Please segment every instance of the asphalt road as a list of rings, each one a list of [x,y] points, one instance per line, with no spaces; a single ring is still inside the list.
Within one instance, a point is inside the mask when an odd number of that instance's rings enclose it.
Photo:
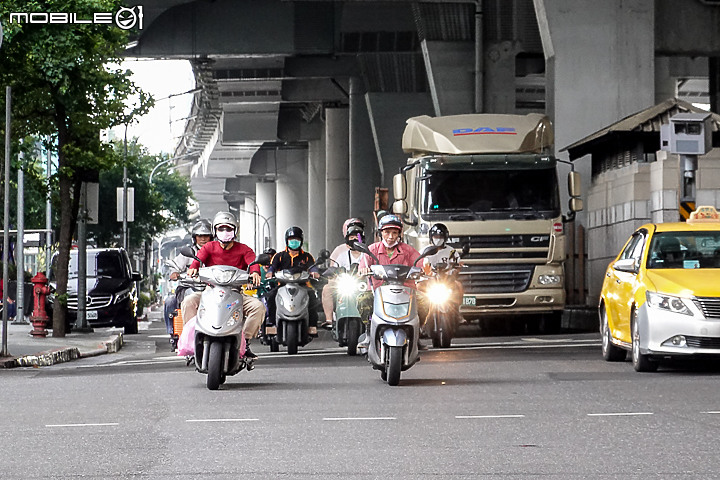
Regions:
[[[421,362],[403,374],[399,387],[388,387],[363,357],[349,357],[324,337],[304,348],[297,356],[267,353],[269,348],[259,345],[253,349],[262,354],[256,369],[230,378],[220,391],[207,391],[204,377],[169,353],[158,322],[148,330],[127,338],[122,352],[49,367],[0,371],[0,434],[4,441],[0,462],[2,479],[148,478],[171,479],[200,478],[228,479],[443,478],[460,479],[495,478],[720,479],[720,458],[717,454],[720,422],[720,367],[678,363],[653,374],[636,374],[629,363],[606,363],[600,356],[599,334],[574,334],[540,337],[460,338],[453,349],[423,352]]]

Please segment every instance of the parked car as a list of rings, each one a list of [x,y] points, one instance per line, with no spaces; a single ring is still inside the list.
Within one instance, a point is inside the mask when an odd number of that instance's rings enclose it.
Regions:
[[[86,317],[91,327],[123,327],[126,334],[138,333],[137,317],[138,293],[136,283],[143,278],[140,274],[132,271],[129,256],[123,248],[107,248],[103,249],[87,249],[86,298]],[[67,316],[70,323],[74,324],[77,318],[78,296],[78,251],[71,251],[68,274],[68,289]],[[55,287],[54,270],[51,270],[50,284]],[[52,294],[48,301],[53,302]],[[50,315],[52,310],[52,305],[50,305]]]
[[[629,349],[635,371],[655,371],[662,359],[675,357],[720,356],[720,214],[712,207],[700,207],[686,223],[664,223],[643,225],[634,232],[617,257],[607,268],[599,302],[600,330],[602,337],[602,354],[606,361],[623,361]]]

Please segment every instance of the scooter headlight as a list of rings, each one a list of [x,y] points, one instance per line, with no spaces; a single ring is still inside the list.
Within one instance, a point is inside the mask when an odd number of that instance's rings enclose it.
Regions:
[[[224,284],[230,283],[233,279],[235,272],[231,270],[222,270],[214,272],[214,276],[217,283]]]
[[[358,291],[362,291],[363,282],[359,282],[356,278],[350,275],[339,275],[337,282],[336,290],[339,296],[348,297],[355,295]]]
[[[446,303],[449,299],[452,293],[450,288],[444,284],[440,283],[433,283],[428,289],[426,293],[427,297],[431,303],[438,305]]]
[[[384,302],[383,307],[385,314],[390,317],[398,319],[408,316],[409,308],[410,304],[408,303],[396,304]]]
[[[226,326],[231,327],[235,326],[241,319],[242,315],[240,310],[235,310],[232,314],[231,316],[226,323]]]

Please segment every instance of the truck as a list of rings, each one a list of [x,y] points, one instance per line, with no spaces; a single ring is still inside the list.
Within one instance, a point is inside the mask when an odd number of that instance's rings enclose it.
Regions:
[[[405,240],[419,251],[429,244],[428,231],[434,223],[444,223],[450,231],[449,244],[459,248],[468,243],[469,251],[464,257],[460,279],[464,289],[461,313],[466,320],[479,322],[482,327],[491,328],[491,324],[507,326],[517,318],[541,332],[550,333],[559,331],[566,298],[564,264],[567,254],[565,225],[582,209],[580,175],[572,169],[568,175],[569,213],[562,215],[557,168],[558,159],[553,155],[554,133],[549,117],[541,114],[516,115],[504,114],[465,114],[439,117],[421,116],[408,119],[402,139],[402,150],[409,154],[408,162],[393,179],[393,211],[403,219]]]

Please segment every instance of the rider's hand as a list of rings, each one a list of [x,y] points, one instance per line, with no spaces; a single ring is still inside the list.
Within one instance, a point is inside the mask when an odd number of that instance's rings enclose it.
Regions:
[[[371,269],[368,267],[361,267],[363,268],[359,268],[358,272],[360,276],[368,275],[371,273]]]
[[[271,272],[267,272],[265,278],[267,279],[271,279],[273,277],[273,273]]]
[[[310,272],[310,276],[315,279],[318,279],[320,276],[319,272]]]
[[[171,281],[172,280],[177,280],[179,276],[178,272],[172,272],[169,277]]]
[[[258,272],[253,272],[250,274],[251,280],[252,278],[252,283],[254,286],[258,286],[260,284],[261,280],[260,274],[256,273]]]
[[[198,273],[198,269],[194,268],[188,268],[187,273],[188,277],[196,277]]]

